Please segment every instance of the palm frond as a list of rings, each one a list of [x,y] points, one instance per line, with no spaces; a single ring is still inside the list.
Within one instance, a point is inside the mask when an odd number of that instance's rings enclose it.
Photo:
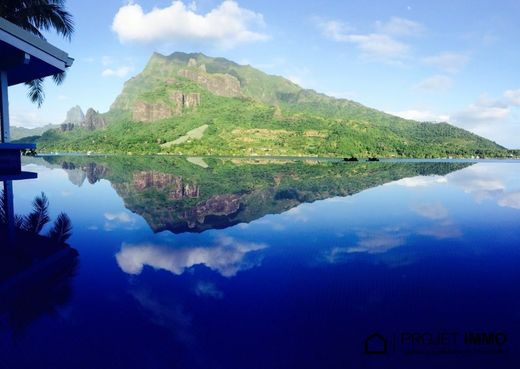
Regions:
[[[44,38],[41,31],[53,30],[65,38],[70,40],[74,30],[74,25],[72,15],[65,10],[65,0],[27,0],[23,1],[9,0],[3,0],[0,6],[0,16],[35,34],[39,37]]]
[[[48,236],[52,239],[59,243],[64,243],[71,236],[72,226],[70,219],[66,213],[60,213],[55,222],[52,228],[49,232]]]
[[[25,219],[23,216],[16,214],[14,216],[14,224],[15,228],[20,229],[21,229],[24,227],[24,223]]]
[[[56,85],[58,85],[62,84],[66,77],[66,71],[59,73],[53,75],[52,78]]]
[[[4,190],[0,191],[0,223],[7,223],[7,218],[5,210],[4,199]]]
[[[48,207],[49,204],[46,195],[42,192],[40,196],[36,197],[33,201],[33,209],[31,213],[27,215],[24,219],[22,228],[27,231],[32,233],[37,234],[42,230],[43,226],[49,222]]]
[[[41,78],[28,82],[25,83],[29,88],[27,95],[33,103],[36,103],[40,108],[44,100],[45,96],[45,95],[43,91],[43,80],[44,79]]]
[[[74,32],[74,22],[71,14],[65,10],[65,0],[0,0],[0,16],[26,30],[40,38],[45,39],[42,31],[46,31],[53,30],[70,41],[71,37]],[[42,78],[25,84],[29,86],[28,95],[31,101],[40,107],[44,101],[43,82]],[[53,77],[55,84],[61,84],[64,79],[64,75],[54,75]]]

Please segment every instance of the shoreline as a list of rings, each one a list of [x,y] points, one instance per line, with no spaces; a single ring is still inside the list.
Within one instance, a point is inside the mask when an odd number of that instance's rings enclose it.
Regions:
[[[265,156],[255,155],[251,156],[239,155],[200,155],[178,154],[136,154],[114,153],[107,154],[103,153],[75,153],[40,153],[36,155],[26,156],[27,157],[48,157],[67,156],[90,157],[96,158],[103,157],[165,157],[188,158],[240,159],[257,160],[281,160],[304,161],[310,160],[315,161],[352,163],[362,163],[369,162],[373,163],[382,162],[476,162],[520,162],[520,157],[506,158],[508,157],[470,158],[419,158],[397,157],[378,157],[376,162],[364,157],[359,157],[357,161],[348,161],[341,157],[296,156]]]

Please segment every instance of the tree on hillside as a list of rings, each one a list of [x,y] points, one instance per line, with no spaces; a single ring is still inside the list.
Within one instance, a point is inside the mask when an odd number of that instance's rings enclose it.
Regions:
[[[0,17],[5,19],[34,34],[40,38],[45,39],[42,33],[44,31],[54,30],[60,35],[69,40],[74,32],[74,26],[71,14],[65,10],[65,0],[0,0]],[[43,84],[43,79],[38,79],[25,83],[28,87],[28,97],[40,107],[44,99]],[[61,84],[65,77],[64,72],[51,76],[56,84]]]

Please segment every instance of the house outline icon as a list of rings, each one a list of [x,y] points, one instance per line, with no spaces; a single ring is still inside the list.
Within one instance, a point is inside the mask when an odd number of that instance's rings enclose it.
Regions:
[[[365,354],[370,355],[382,355],[387,354],[388,344],[386,338],[380,334],[376,332],[374,332],[366,338],[364,344],[364,348]]]

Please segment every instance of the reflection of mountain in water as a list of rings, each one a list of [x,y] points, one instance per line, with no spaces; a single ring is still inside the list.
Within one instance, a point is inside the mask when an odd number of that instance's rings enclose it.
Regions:
[[[393,162],[363,163],[220,159],[206,159],[209,168],[194,165],[182,158],[153,157],[111,157],[94,159],[90,157],[50,157],[45,159],[53,164],[60,164],[69,174],[69,178],[77,178],[77,169],[82,170],[91,184],[102,178],[109,180],[124,201],[127,208],[143,216],[155,232],[169,230],[175,233],[190,232],[200,232],[208,229],[223,228],[242,222],[249,222],[271,213],[281,213],[300,204],[337,196],[348,196],[372,187],[404,178],[422,175],[444,175],[471,165],[467,163],[397,163]]]

